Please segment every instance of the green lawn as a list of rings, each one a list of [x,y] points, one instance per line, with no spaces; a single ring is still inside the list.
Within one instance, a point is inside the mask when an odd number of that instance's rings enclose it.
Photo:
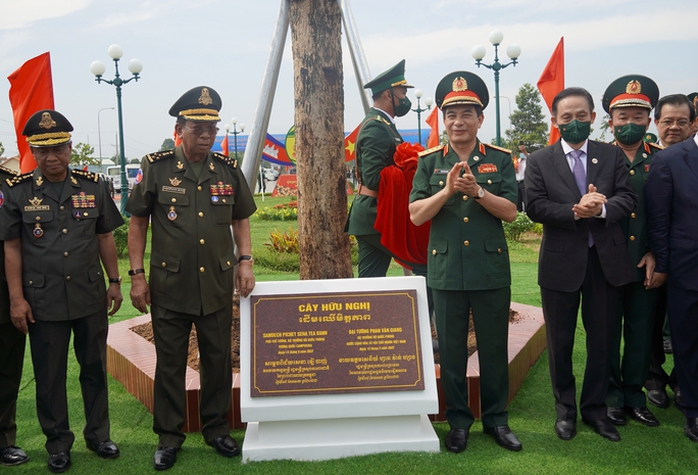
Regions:
[[[651,429],[632,422],[619,429],[623,440],[618,443],[607,442],[579,422],[577,438],[568,442],[560,441],[553,432],[555,414],[550,385],[546,352],[532,368],[510,407],[510,424],[525,448],[519,453],[509,452],[497,446],[490,437],[483,436],[479,421],[473,426],[467,450],[458,455],[445,452],[443,441],[448,430],[447,423],[433,425],[442,441],[441,453],[389,453],[320,462],[301,462],[281,461],[241,464],[240,458],[228,459],[218,456],[204,443],[200,434],[190,434],[178,458],[178,462],[169,474],[216,474],[229,472],[253,474],[401,474],[446,474],[463,473],[486,474],[681,474],[695,473],[698,465],[698,447],[683,435],[684,418],[676,408],[652,409],[662,424]],[[76,434],[76,442],[72,451],[73,466],[69,474],[134,474],[153,473],[152,458],[157,439],[152,430],[152,415],[117,382],[110,378],[110,394],[111,434],[123,453],[117,460],[101,460],[85,448],[81,433],[84,420],[78,380],[78,366],[71,357],[68,372],[68,387],[71,424]],[[31,456],[30,463],[2,471],[20,474],[46,473],[44,442],[36,417],[31,361],[27,352],[24,374],[18,404],[18,442]],[[540,306],[540,297],[536,283],[537,237],[527,234],[522,243],[511,244],[513,301]],[[253,247],[261,246],[272,229],[287,230],[290,222],[261,222],[252,217]],[[574,356],[577,379],[581,381],[584,363],[584,331],[580,327]],[[274,272],[255,266],[258,281],[298,279],[298,274]],[[135,316],[139,313],[127,302],[112,321],[118,321]],[[123,292],[128,302],[129,279],[124,277]],[[264,206],[288,200],[267,197]],[[241,443],[245,431],[234,431],[233,435]],[[391,275],[401,275],[401,269],[397,265],[390,270]],[[123,277],[129,267],[125,260],[120,266]]]

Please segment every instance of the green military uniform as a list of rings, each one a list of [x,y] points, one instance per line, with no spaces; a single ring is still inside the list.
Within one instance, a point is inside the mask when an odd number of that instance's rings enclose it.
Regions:
[[[434,303],[441,360],[441,378],[447,402],[447,418],[452,428],[468,429],[475,419],[468,405],[468,392],[466,383],[468,314],[471,308],[477,334],[481,376],[481,401],[483,426],[493,427],[507,424],[508,374],[507,345],[511,279],[508,250],[501,220],[493,216],[474,199],[457,191],[431,221],[428,263],[428,284],[433,290]],[[478,142],[467,162],[479,184],[487,191],[516,203],[517,193],[515,174],[510,151]],[[410,202],[430,197],[445,187],[447,174],[460,159],[447,145],[423,152],[414,179]]]
[[[208,441],[229,433],[229,425],[226,419],[230,406],[231,383],[230,330],[232,323],[233,269],[237,262],[233,250],[233,241],[230,229],[231,221],[248,218],[256,209],[253,198],[236,161],[218,153],[209,152],[198,175],[179,145],[175,150],[150,154],[144,158],[127,209],[133,216],[151,217],[152,235],[152,251],[150,265],[150,287],[157,362],[155,382],[154,430],[160,437],[159,446],[180,447],[185,438],[181,430],[185,420],[185,394],[184,381],[189,334],[192,322],[196,325],[201,355],[201,393],[200,408],[204,438]]]
[[[86,441],[94,446],[109,439],[109,426],[106,364],[107,308],[105,279],[99,257],[98,234],[109,233],[124,223],[109,194],[107,186],[96,174],[79,170],[69,170],[66,180],[58,186],[48,181],[38,168],[33,172],[7,180],[5,202],[0,212],[3,225],[0,236],[3,240],[22,239],[22,276],[25,298],[30,305],[35,322],[29,326],[39,420],[47,439],[46,448],[49,453],[69,451],[74,441],[74,434],[69,430],[65,379],[70,335],[74,332],[74,347],[81,370],[80,380],[87,419],[84,434]]]
[[[5,276],[4,251],[4,244],[0,241],[0,375],[0,449],[15,445],[17,427],[15,421],[17,397],[22,374],[23,363],[25,348],[25,335],[14,327],[10,318],[10,308],[8,288]],[[17,173],[5,167],[0,166],[0,208],[2,208],[5,199],[4,190],[6,186],[5,180],[16,177]],[[5,227],[4,220],[0,224]]]
[[[359,262],[358,267],[359,277],[385,277],[391,259],[396,257],[381,243],[381,235],[375,228],[377,212],[377,197],[382,170],[386,167],[395,164],[394,159],[396,148],[403,140],[392,118],[384,111],[372,107],[362,122],[356,143],[356,160],[357,178],[360,184],[358,194],[351,207],[345,229],[348,234],[356,236],[359,249]],[[405,60],[401,62],[378,76],[363,87],[370,88],[374,95],[393,87],[410,87],[404,77]],[[417,274],[425,274],[424,265],[410,263]],[[407,213],[407,209],[395,211]]]
[[[638,263],[650,251],[647,233],[647,219],[645,205],[645,185],[650,168],[653,154],[662,148],[651,141],[646,132],[642,133],[638,125],[638,131],[639,148],[632,161],[625,155],[625,163],[628,168],[630,185],[638,198],[638,205],[634,211],[620,223],[626,237],[628,250],[635,270],[635,280],[623,286],[621,306],[618,312],[617,326],[613,336],[611,356],[611,377],[606,399],[607,407],[645,408],[646,404],[645,394],[642,389],[648,374],[650,363],[650,350],[654,315],[659,290],[644,288],[645,267],[637,268]],[[625,107],[645,108],[650,111],[658,99],[659,91],[654,81],[643,76],[629,75],[615,80],[607,89],[602,100],[603,107],[610,115],[612,110]],[[614,134],[622,134],[622,129],[614,126]],[[621,357],[621,336],[625,342]]]

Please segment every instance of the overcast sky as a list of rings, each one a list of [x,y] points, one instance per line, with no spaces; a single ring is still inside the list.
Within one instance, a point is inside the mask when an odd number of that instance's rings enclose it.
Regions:
[[[123,86],[126,155],[131,160],[158,149],[164,139],[172,136],[174,119],[166,113],[180,94],[197,85],[210,85],[223,97],[221,128],[235,116],[249,131],[259,96],[260,85],[281,0],[21,0],[0,0],[0,73],[3,85],[0,100],[0,138],[9,157],[17,152],[8,95],[9,83],[5,78],[27,60],[49,50],[51,54],[56,108],[74,124],[73,142],[90,142],[97,155],[100,129],[103,156],[112,156],[116,151],[117,115],[115,110],[102,110],[98,129],[98,110],[116,105],[115,87],[96,83],[88,68],[93,60],[100,60],[108,67],[104,78],[113,79],[114,68],[106,50],[113,43],[123,46],[122,72],[128,76],[126,65],[132,57],[143,62],[142,80]],[[494,96],[494,77],[492,71],[476,67],[470,53],[475,44],[486,45],[486,62],[493,60],[493,48],[488,39],[491,31],[498,28],[505,33],[500,57],[511,43],[521,46],[520,64],[501,71],[502,131],[508,127],[509,103],[515,109],[514,97],[522,83],[536,83],[560,37],[566,37],[566,85],[586,87],[597,100],[597,131],[603,112],[599,101],[607,85],[619,76],[632,73],[646,74],[657,82],[662,95],[698,91],[698,62],[695,55],[698,45],[698,1],[658,2],[654,0],[588,0],[581,2],[538,0],[439,0],[423,1],[349,0],[372,76],[406,58],[406,79],[432,98],[438,81],[449,72],[464,69],[482,76]],[[291,40],[289,34],[269,127],[271,133],[285,133],[293,123],[293,94]],[[345,130],[351,131],[363,118],[356,82],[344,41]],[[488,142],[495,134],[494,99],[487,108],[480,138]],[[411,113],[397,121],[401,129],[416,129],[416,115]]]

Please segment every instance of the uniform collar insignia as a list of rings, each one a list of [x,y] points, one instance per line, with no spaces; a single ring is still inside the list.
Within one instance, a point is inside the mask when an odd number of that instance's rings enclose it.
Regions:
[[[78,185],[78,182],[75,177],[71,176],[71,181],[74,185]]]
[[[180,170],[184,168],[184,164],[180,161],[178,161],[176,165],[177,168],[180,169]]]
[[[33,198],[28,200],[32,206],[38,206],[42,203],[43,199],[40,199],[36,197]]]
[[[213,171],[215,170],[215,166],[214,166],[213,162],[209,162],[209,168],[212,172]]]
[[[43,184],[43,178],[42,176],[38,176],[36,179],[36,185],[38,186],[42,186]]]
[[[175,177],[173,178],[169,178],[169,181],[172,186],[176,187],[183,182],[179,179]]]

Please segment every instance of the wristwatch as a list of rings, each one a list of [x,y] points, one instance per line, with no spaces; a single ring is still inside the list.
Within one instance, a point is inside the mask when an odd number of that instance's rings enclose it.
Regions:
[[[134,276],[138,274],[145,274],[145,270],[143,268],[140,268],[136,269],[132,269],[128,271],[128,275],[130,276]]]
[[[480,186],[477,192],[476,196],[474,196],[474,199],[478,199],[483,198],[485,194],[485,189]]]
[[[238,259],[238,263],[242,262],[243,261],[250,261],[251,264],[255,263],[254,262],[253,256],[249,255],[240,255]]]
[[[115,283],[120,285],[122,281],[122,279],[119,275],[119,277],[113,278],[109,278],[109,283]]]

